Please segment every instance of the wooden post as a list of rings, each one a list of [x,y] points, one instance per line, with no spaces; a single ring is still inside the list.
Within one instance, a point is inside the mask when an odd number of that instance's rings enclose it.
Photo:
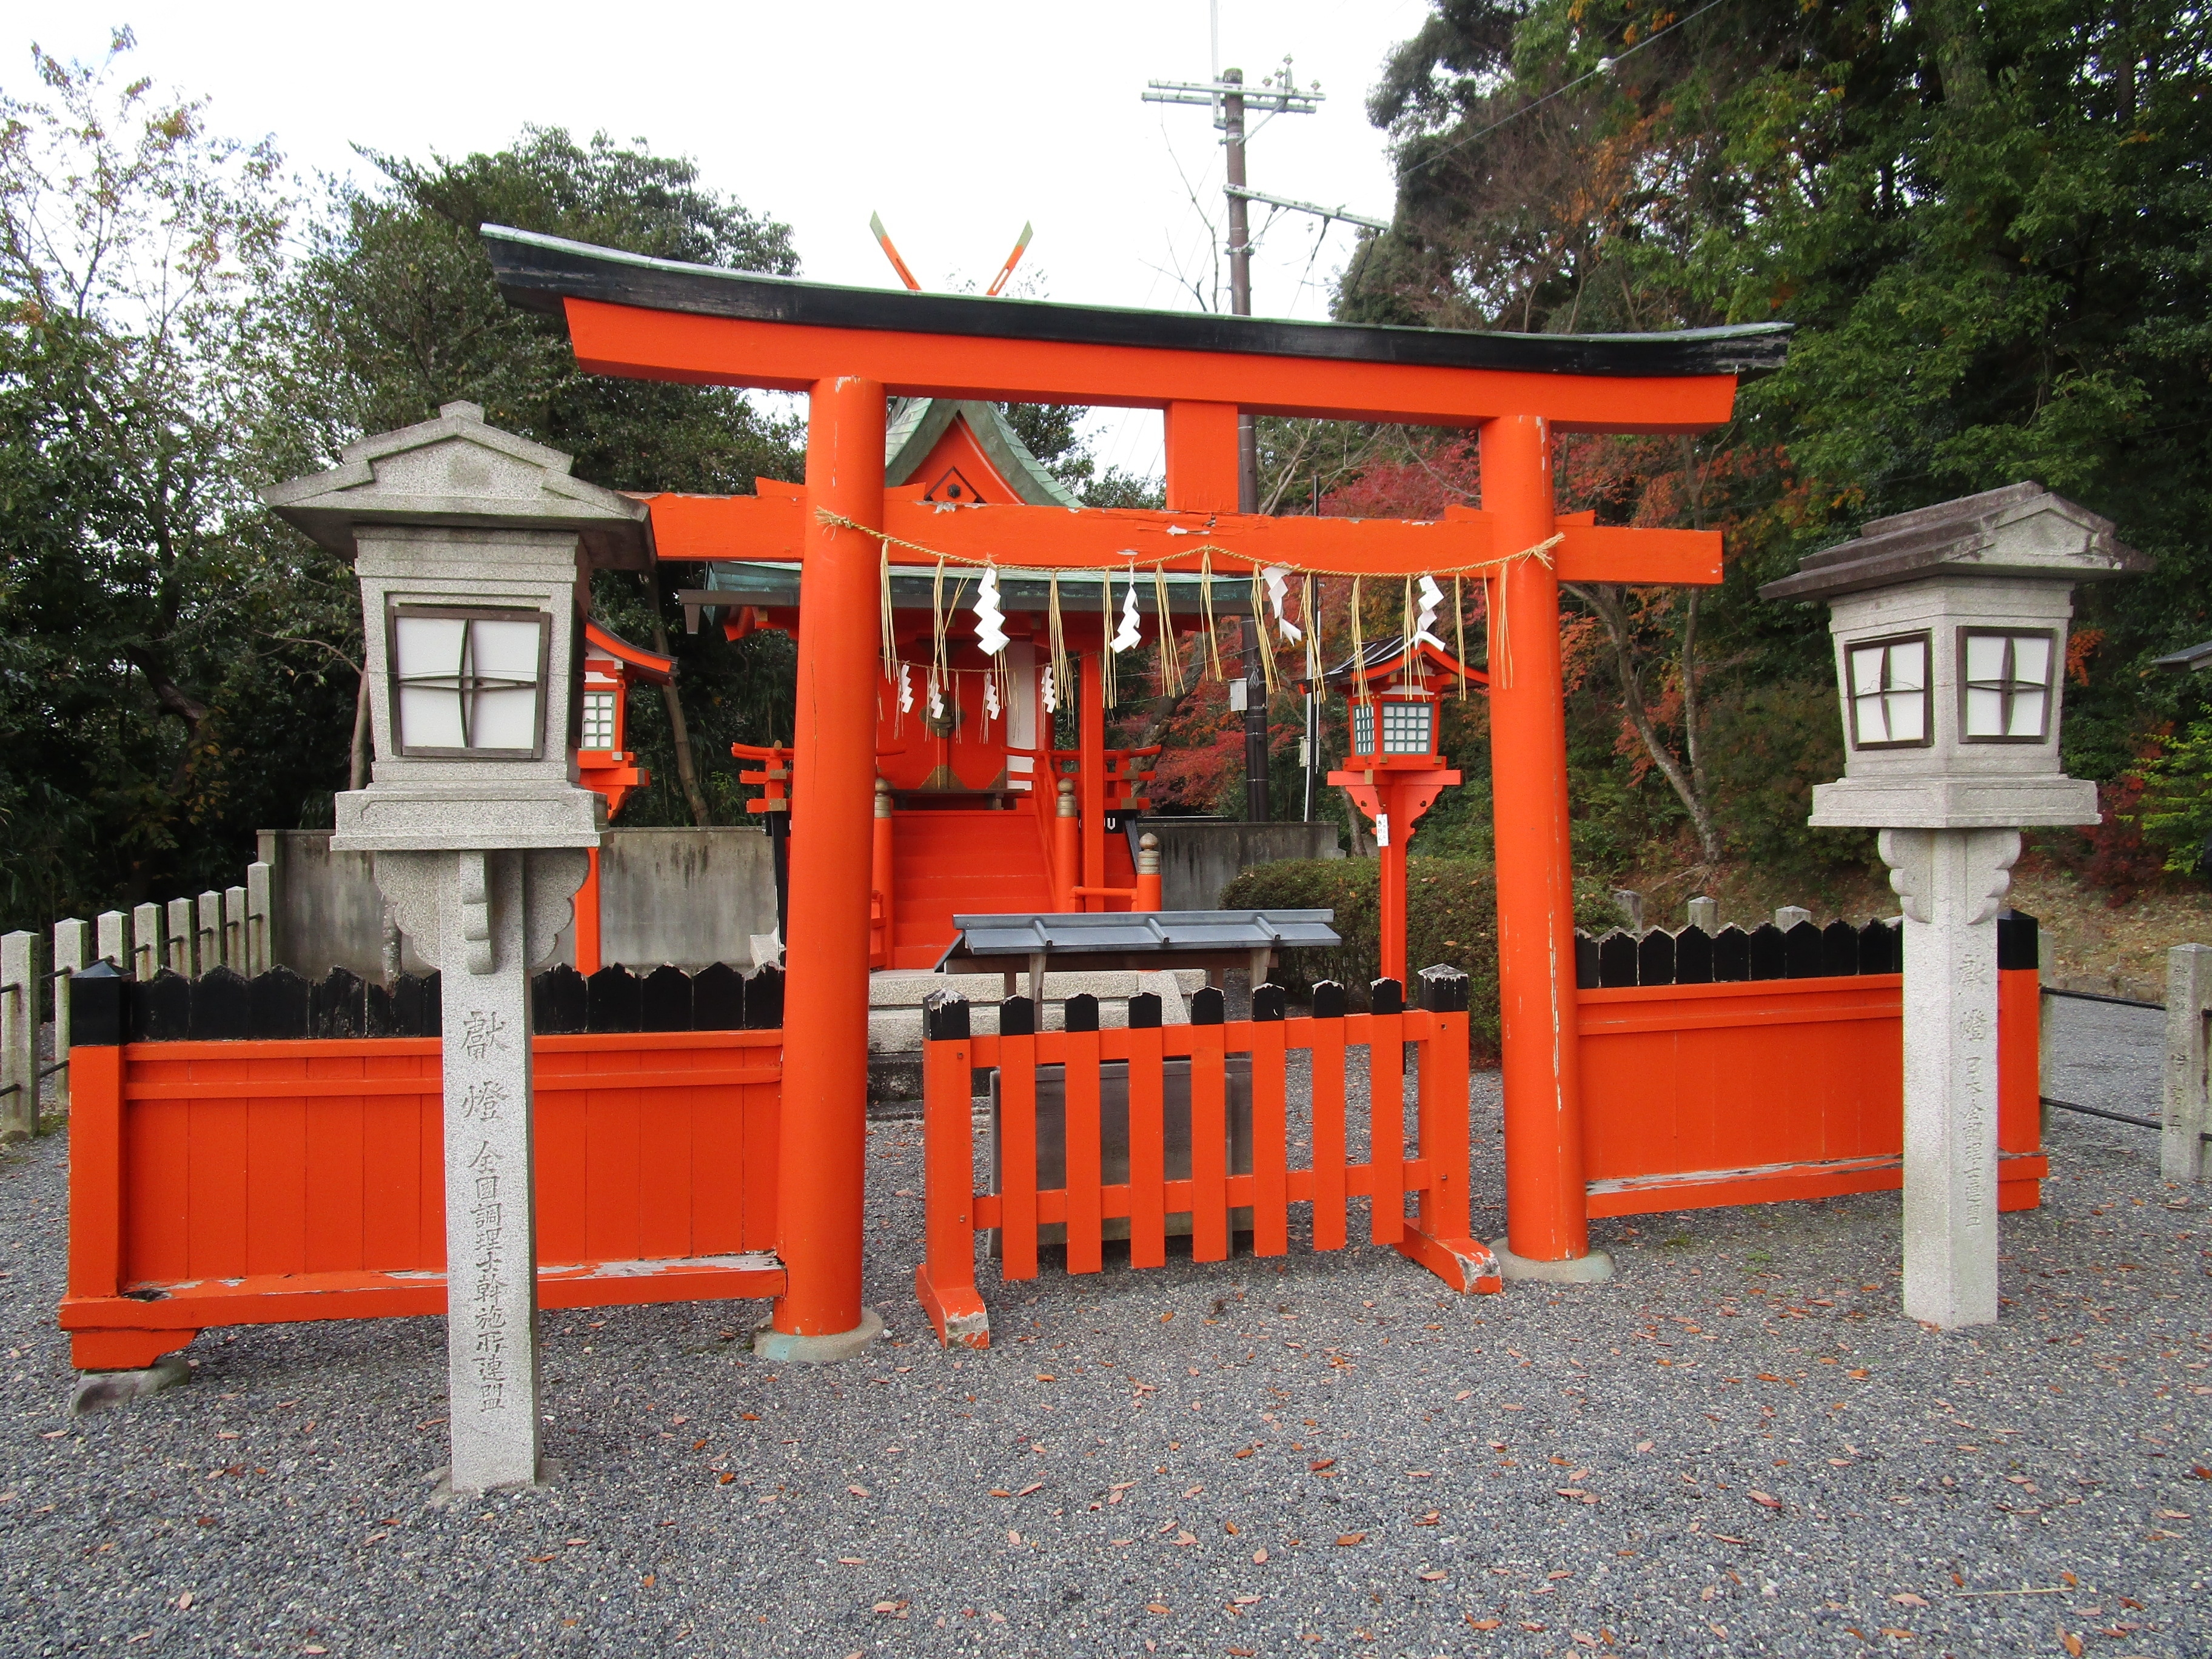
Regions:
[[[225,963],[222,903],[221,892],[210,890],[199,895],[196,905],[195,956],[200,972],[209,971]]]
[[[872,929],[871,966],[887,969],[893,966],[895,921],[895,804],[889,780],[878,775],[875,780],[872,828],[872,875],[874,912],[879,920],[876,929]]]
[[[1376,815],[1374,826],[1378,854],[1378,916],[1380,977],[1406,983],[1406,862],[1412,827],[1401,798],[1406,792],[1390,787],[1389,775],[1379,775],[1376,791],[1382,810]]]
[[[1135,865],[1135,882],[1131,909],[1135,912],[1156,912],[1163,909],[1159,842],[1156,835],[1146,831],[1140,838]]]
[[[1999,915],[1997,994],[1998,1209],[2003,1213],[2039,1207],[2040,1179],[2008,1176],[2007,1157],[2033,1156],[2041,1151],[2039,927],[2036,917],[2008,908]]]
[[[195,926],[192,900],[179,897],[167,902],[166,921],[167,965],[170,970],[189,979],[197,976]]]
[[[915,1267],[915,1290],[944,1346],[989,1346],[989,1316],[975,1285],[974,1184],[969,1011],[967,1000],[956,991],[934,991],[924,1001],[925,1226],[926,1259]]]
[[[55,923],[51,969],[54,1033],[55,1100],[58,1115],[66,1117],[70,1108],[70,1050],[72,1044],[71,981],[76,974],[92,965],[88,925],[81,919],[70,919]]]
[[[133,908],[130,936],[131,959],[126,967],[130,975],[139,981],[149,981],[164,964],[162,948],[162,913],[160,906],[145,902]]]
[[[2204,1178],[2206,1158],[2205,1133],[2212,1128],[2212,1109],[2208,1108],[2207,1011],[2212,1008],[2212,947],[2192,944],[2172,947],[2168,952],[2166,1000],[2166,1026],[2160,1154],[2161,1175],[2168,1182],[2201,1182]]]
[[[248,866],[246,873],[247,963],[246,974],[251,977],[267,971],[273,966],[275,941],[271,865],[258,860]]]
[[[96,958],[107,962],[119,974],[130,971],[132,956],[130,918],[120,911],[107,911],[96,917]]]
[[[37,977],[36,934],[19,930],[0,937],[0,1141],[35,1136],[39,1129],[38,1030],[41,987]]]
[[[1496,865],[1501,921],[1499,955],[1509,1255],[1500,1255],[1508,1278],[1534,1263],[1547,1277],[1603,1277],[1611,1266],[1601,1255],[1580,1270],[1557,1267],[1589,1257],[1577,1045],[1572,888],[1558,580],[1550,564],[1533,557],[1516,560],[1492,581],[1492,717]],[[1495,516],[1498,553],[1505,557],[1542,544],[1556,532],[1549,425],[1540,416],[1516,416],[1488,421],[1480,434],[1483,506]]]
[[[880,544],[865,531],[825,520],[828,514],[870,529],[882,525],[886,404],[880,382],[848,377],[816,381],[811,392],[806,479],[808,511],[799,594],[807,624],[799,638],[785,1015],[784,1115],[780,1143],[779,1224],[787,1279],[761,1350],[776,1358],[828,1359],[859,1351],[880,1326],[861,1304],[867,1045],[867,983]]]
[[[1104,645],[1098,657],[1080,660],[1080,696],[1079,729],[1079,775],[1081,810],[1082,876],[1079,885],[1095,890],[1105,885],[1104,823],[1105,788],[1103,673]],[[1083,896],[1080,908],[1085,912],[1105,910],[1106,901],[1094,893]]]
[[[1054,908],[1062,914],[1073,913],[1079,908],[1074,890],[1079,884],[1079,866],[1082,855],[1079,819],[1074,781],[1064,776],[1058,781],[1055,805],[1054,854]]]
[[[588,848],[588,872],[574,899],[573,933],[574,966],[579,974],[587,975],[599,972],[603,965],[599,898],[600,848]]]
[[[223,962],[243,976],[252,976],[247,944],[248,928],[246,908],[246,890],[241,885],[234,885],[225,890],[222,897],[223,929],[222,951]]]

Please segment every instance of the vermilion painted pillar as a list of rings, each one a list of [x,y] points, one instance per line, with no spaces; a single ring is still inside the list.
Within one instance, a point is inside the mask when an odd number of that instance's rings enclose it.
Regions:
[[[1103,674],[1103,642],[1099,657],[1079,659],[1079,769],[1082,856],[1080,886],[1095,889],[1103,886],[1105,878],[1104,830],[1105,782]],[[1094,893],[1082,896],[1079,909],[1085,912],[1105,910],[1106,901]]]
[[[1398,980],[1402,989],[1407,986],[1406,890],[1407,842],[1411,832],[1401,811],[1399,790],[1385,787],[1377,791],[1388,823],[1378,848],[1378,897],[1379,973],[1382,977]]]
[[[1508,1218],[1506,1273],[1588,1256],[1587,1212],[1579,1091],[1572,891],[1558,580],[1548,565],[1530,558],[1516,562],[1492,582],[1491,702]],[[1504,557],[1542,543],[1554,533],[1555,500],[1548,424],[1538,416],[1510,416],[1487,422],[1480,434],[1482,506],[1496,518],[1495,554]],[[1561,1268],[1543,1277],[1599,1277],[1608,1263],[1601,1256],[1585,1272]]]
[[[589,872],[574,902],[573,941],[575,970],[586,976],[598,972],[602,966],[600,895],[600,848],[588,848]]]
[[[866,1317],[861,1292],[875,709],[878,672],[879,544],[870,535],[821,523],[819,509],[875,529],[882,526],[886,407],[881,383],[842,377],[811,387],[806,471],[807,515],[802,565],[793,771],[778,1221],[787,1286],[774,1309],[774,1334],[813,1339],[859,1332]],[[787,1343],[764,1335],[763,1350],[803,1358],[837,1356]]]

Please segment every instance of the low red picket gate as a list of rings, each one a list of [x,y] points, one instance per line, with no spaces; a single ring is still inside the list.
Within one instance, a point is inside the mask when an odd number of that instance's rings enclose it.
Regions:
[[[997,1035],[972,1034],[967,1001],[955,992],[935,993],[925,1006],[926,1261],[915,1270],[916,1291],[945,1344],[988,1347],[989,1320],[975,1281],[976,1235],[998,1229],[1006,1279],[1035,1278],[1042,1225],[1064,1228],[1068,1272],[1100,1272],[1107,1222],[1126,1219],[1132,1267],[1164,1266],[1170,1217],[1187,1217],[1194,1261],[1226,1260],[1237,1212],[1248,1211],[1255,1255],[1287,1254],[1290,1204],[1310,1204],[1312,1245],[1321,1250],[1346,1244],[1348,1200],[1369,1198],[1370,1242],[1395,1248],[1462,1292],[1500,1289],[1497,1264],[1487,1247],[1470,1238],[1468,980],[1454,969],[1429,969],[1420,975],[1421,1007],[1407,1011],[1397,981],[1375,982],[1370,1014],[1347,1014],[1341,987],[1317,986],[1312,1018],[1287,1018],[1281,988],[1260,987],[1250,1021],[1226,1022],[1218,989],[1195,994],[1190,1025],[1162,1026],[1158,997],[1131,998],[1128,1028],[1100,1030],[1095,998],[1068,999],[1064,1031],[1038,1032],[1034,1004],[1020,996],[1001,1002]],[[995,1067],[1000,1113],[996,1191],[975,1191],[972,1073]],[[1294,1051],[1311,1056],[1311,1164],[1291,1169],[1286,1057]],[[1368,1160],[1352,1163],[1346,1151],[1346,1050],[1368,1050]],[[1100,1133],[1109,1080],[1126,1100],[1127,1178],[1109,1182]],[[1044,1188],[1038,1180],[1040,1093],[1057,1093],[1063,1133],[1047,1166],[1065,1171],[1061,1186]],[[1249,1078],[1249,1172],[1231,1170],[1231,1069]],[[1188,1101],[1188,1176],[1170,1170],[1170,1078]],[[1417,1146],[1406,1147],[1402,1070],[1408,1046],[1418,1054]]]

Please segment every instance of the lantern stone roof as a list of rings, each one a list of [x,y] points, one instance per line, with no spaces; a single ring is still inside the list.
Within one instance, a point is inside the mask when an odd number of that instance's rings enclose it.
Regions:
[[[2033,482],[2025,482],[1869,522],[1855,538],[1804,557],[1796,574],[1761,586],[1760,597],[1771,600],[1821,599],[1936,576],[2037,577],[2081,581],[2148,571],[2154,566],[2151,558],[2118,541],[2112,522]]]
[[[335,468],[270,485],[261,492],[264,501],[319,544],[351,561],[357,550],[356,525],[570,529],[580,534],[593,567],[645,570],[653,562],[650,514],[644,503],[570,477],[571,456],[486,423],[478,404],[458,401],[442,405],[435,419],[364,438],[345,447]]]
[[[1554,335],[1323,322],[1066,304],[1012,298],[847,287],[659,258],[489,223],[480,228],[501,294],[513,305],[561,315],[569,297],[676,313],[830,327],[1431,367],[1605,376],[1756,375],[1778,369],[1786,356],[1791,325],[1770,323],[1637,334]]]

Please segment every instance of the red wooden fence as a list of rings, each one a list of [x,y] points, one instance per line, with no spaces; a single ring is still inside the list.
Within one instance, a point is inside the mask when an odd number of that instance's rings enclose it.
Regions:
[[[434,1038],[148,1042],[72,1049],[70,1285],[59,1312],[79,1369],[143,1367],[210,1326],[444,1312],[441,1042]],[[774,1251],[782,1032],[768,1030],[543,1036],[535,1039],[535,1146],[541,1305],[554,1308],[775,1296],[784,1283]]]
[[[1903,1182],[1902,975],[1893,975],[1582,990],[1578,998],[1585,1170],[1591,1216],[1625,1215],[1898,1189]],[[2033,967],[1999,971],[1999,1209],[2036,1208],[2049,1159],[2040,1152],[2037,974]]]
[[[1065,1031],[1036,1032],[1033,1005],[1022,997],[1001,1003],[999,1035],[971,1035],[967,1002],[953,992],[933,994],[925,1011],[926,1258],[915,1274],[918,1295],[945,1343],[988,1346],[988,1318],[974,1279],[977,1233],[999,1229],[1005,1279],[1036,1277],[1041,1225],[1064,1227],[1068,1271],[1100,1272],[1106,1222],[1126,1218],[1132,1267],[1164,1266],[1170,1217],[1188,1217],[1193,1260],[1218,1261],[1230,1255],[1233,1211],[1249,1211],[1255,1255],[1287,1253],[1290,1204],[1309,1204],[1313,1248],[1340,1249],[1348,1241],[1347,1200],[1369,1198],[1370,1242],[1395,1247],[1462,1291],[1498,1290],[1497,1263],[1486,1247],[1469,1238],[1467,980],[1452,969],[1422,975],[1422,1008],[1406,1011],[1395,981],[1376,981],[1370,1014],[1346,1015],[1340,987],[1317,987],[1314,1018],[1286,1019],[1280,988],[1261,988],[1251,1021],[1224,1022],[1218,989],[1196,994],[1189,1026],[1161,1027],[1157,998],[1132,998],[1127,1030],[1099,1030],[1092,999],[1069,999]],[[998,1068],[1000,1127],[998,1190],[975,1191],[971,1071]],[[1037,1178],[1039,1073],[1057,1067],[1064,1130],[1062,1186],[1042,1189]],[[1103,1169],[1101,1121],[1105,1067],[1126,1067],[1127,1179],[1109,1182]],[[1311,1056],[1310,1162],[1290,1168],[1286,1056],[1299,1050]],[[1249,1065],[1250,1170],[1231,1170],[1228,1075],[1232,1055]],[[1189,1175],[1170,1176],[1167,1103],[1170,1061],[1188,1066]],[[1367,1050],[1366,1161],[1347,1155],[1346,1048]],[[1418,1146],[1404,1146],[1403,1064],[1408,1045],[1418,1053]]]

